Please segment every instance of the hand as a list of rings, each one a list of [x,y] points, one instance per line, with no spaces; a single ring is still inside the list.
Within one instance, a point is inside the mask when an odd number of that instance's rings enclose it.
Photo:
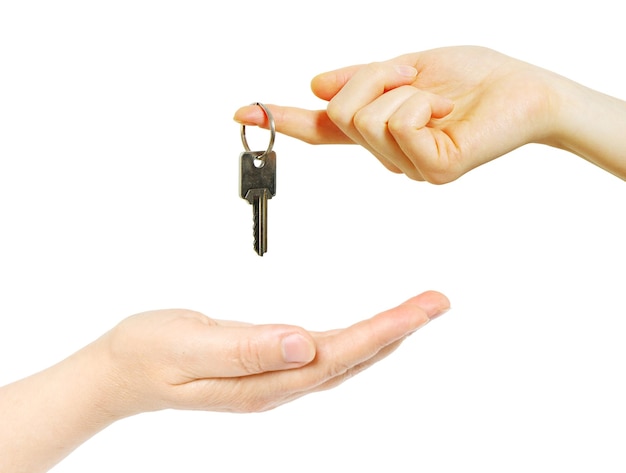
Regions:
[[[170,408],[238,412],[247,412],[268,410],[307,394],[334,387],[390,354],[407,336],[449,308],[447,297],[435,292],[426,292],[394,308],[347,328],[318,333],[287,325],[253,325],[215,320],[195,312],[184,310],[165,310],[142,313],[128,318],[96,341],[50,368],[0,389],[0,471],[44,472],[93,435],[119,419],[142,412]]]
[[[233,322],[217,321],[192,311],[170,310],[144,313],[128,318],[105,337],[110,359],[114,361],[117,388],[122,387],[122,396],[116,391],[115,398],[124,402],[115,406],[117,417],[150,410],[170,408],[244,412],[268,410],[309,393],[334,387],[388,355],[411,333],[449,307],[447,299],[439,293],[427,292],[373,318],[344,329],[317,333],[286,325],[251,325]]]
[[[319,75],[312,80],[312,92],[329,103],[326,110],[312,111],[289,107],[270,106],[278,131],[310,143],[357,143],[369,150],[391,171],[404,173],[412,179],[440,184],[454,180],[470,170],[527,143],[542,143],[570,150],[623,177],[626,173],[624,160],[619,154],[623,148],[623,134],[619,131],[626,121],[626,109],[621,101],[610,102],[596,93],[589,97],[588,90],[551,72],[485,48],[468,46],[444,48],[404,55],[384,62],[348,67]],[[265,117],[258,107],[248,106],[236,111],[235,120],[246,125],[267,126]]]

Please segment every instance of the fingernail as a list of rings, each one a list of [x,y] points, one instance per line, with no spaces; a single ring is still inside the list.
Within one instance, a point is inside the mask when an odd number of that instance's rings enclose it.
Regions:
[[[414,67],[406,65],[395,65],[395,70],[401,75],[408,77],[414,77],[417,75],[417,71]]]
[[[299,334],[292,334],[285,337],[282,341],[283,360],[288,363],[302,363],[309,362],[315,357],[315,348],[311,342],[311,341]]]
[[[262,111],[257,107],[253,107],[247,106],[241,108],[237,110],[233,118],[237,122],[241,124],[246,125],[257,126],[263,123],[264,119],[264,115]]]
[[[429,320],[433,320],[443,315],[450,310],[450,307],[449,307],[440,310],[429,316]]]

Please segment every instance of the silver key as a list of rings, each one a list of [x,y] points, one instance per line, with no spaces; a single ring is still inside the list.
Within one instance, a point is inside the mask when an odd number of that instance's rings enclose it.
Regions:
[[[247,151],[240,154],[240,196],[253,206],[253,223],[254,249],[260,257],[267,251],[267,230],[268,200],[275,196],[276,190],[276,155],[274,151],[267,152],[261,151]]]
[[[258,255],[262,256],[267,250],[267,220],[268,208],[267,201],[276,195],[276,153],[272,150],[275,137],[275,126],[273,118],[269,110],[259,102],[252,104],[261,107],[268,119],[271,136],[266,151],[251,151],[247,142],[244,125],[241,126],[241,138],[245,150],[240,156],[240,196],[253,206],[253,223],[254,248]]]

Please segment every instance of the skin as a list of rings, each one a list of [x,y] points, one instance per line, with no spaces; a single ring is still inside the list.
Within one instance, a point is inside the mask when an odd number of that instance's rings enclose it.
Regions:
[[[317,75],[310,84],[315,95],[328,102],[326,110],[306,110],[293,107],[270,106],[277,131],[312,144],[356,143],[369,151],[388,169],[416,180],[440,184],[451,182],[473,169],[528,143],[539,143],[567,150],[597,165],[621,178],[626,180],[626,102],[592,90],[554,73],[483,47],[459,46],[407,54],[382,62],[351,66]],[[258,106],[246,106],[236,111],[234,119],[241,124],[268,127],[267,119]]]
[[[449,301],[440,293],[428,292],[415,297],[397,307],[345,329],[319,333],[288,325],[257,326],[214,320],[193,311],[171,310],[149,312],[130,317],[99,339],[58,364],[0,389],[0,470],[22,473],[47,471],[79,445],[115,421],[138,413],[169,408],[237,412],[252,412],[268,410],[312,392],[332,388],[393,352],[406,337],[449,308]],[[312,80],[313,93],[329,103],[326,109],[315,111],[271,105],[277,131],[313,144],[357,143],[368,150],[388,169],[416,180],[440,184],[451,182],[469,171],[527,143],[540,143],[567,150],[626,180],[626,102],[594,91],[553,73],[482,47],[453,47],[403,55],[389,61],[351,66],[319,75]],[[236,112],[234,120],[246,125],[269,126],[261,108],[247,105]]]
[[[442,294],[430,291],[417,296],[394,308],[346,328],[324,332],[310,332],[300,327],[287,325],[257,325],[215,320],[196,312],[185,310],[165,310],[148,312],[129,317],[99,339],[52,367],[0,389],[0,471],[16,473],[46,472],[85,441],[117,420],[144,412],[171,408],[228,412],[257,412],[271,409],[310,393],[333,388],[390,354],[411,334],[448,309],[449,301]]]

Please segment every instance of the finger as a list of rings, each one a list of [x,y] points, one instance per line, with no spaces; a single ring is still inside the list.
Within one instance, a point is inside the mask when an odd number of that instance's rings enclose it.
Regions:
[[[450,303],[446,296],[436,291],[427,291],[406,301],[398,306],[378,314],[370,319],[359,322],[346,329],[334,335],[322,343],[318,339],[318,359],[325,355],[324,350],[329,347],[331,355],[329,361],[337,360],[339,366],[353,366],[368,359],[382,348],[414,332],[433,319],[441,315],[449,309]]]
[[[226,326],[207,326],[196,331],[193,338],[185,341],[185,350],[181,355],[180,365],[189,379],[238,377],[271,371],[284,370],[301,367],[314,359],[316,351],[315,342],[310,334],[302,328],[285,325],[262,325],[244,326],[228,325]]]
[[[392,343],[382,348],[372,357],[352,367],[342,374],[334,377],[317,386],[314,391],[317,392],[328,390],[336,387],[348,380],[364,371],[390,355],[405,341],[407,337],[403,337],[403,338]]]
[[[311,111],[302,109],[272,105],[266,105],[270,110],[274,118],[276,131],[311,144],[349,144],[353,143],[329,118],[326,111]],[[243,125],[259,126],[268,130],[269,124],[267,117],[259,106],[250,105],[241,108],[235,113],[234,120]],[[386,157],[374,154],[387,169],[395,173],[401,173],[400,169],[384,158]]]
[[[450,306],[448,299],[442,294],[434,291],[429,291],[412,298],[396,307],[353,325],[339,332],[334,331],[331,335],[316,336],[317,353],[315,361],[301,369],[288,373],[299,385],[293,391],[309,391],[334,378],[346,379],[347,373],[362,363],[366,363],[385,348],[401,340],[448,310]]]
[[[385,167],[393,172],[401,172],[400,168],[386,156],[373,149],[361,135],[354,125],[354,116],[358,111],[389,90],[412,82],[415,78],[417,71],[411,65],[387,63],[375,63],[359,68],[338,93],[332,98],[327,108],[327,113],[331,121],[347,136],[353,141],[370,151]]]
[[[440,293],[429,291],[411,299],[399,306],[346,329],[314,335],[318,345],[317,355],[314,361],[299,369],[268,372],[237,378],[202,379],[180,386],[178,402],[181,406],[190,406],[194,408],[236,412],[256,412],[268,410],[314,391],[333,387],[391,353],[412,332],[449,309],[449,301]]]
[[[254,326],[254,324],[246,322],[231,320],[216,319],[212,319],[216,324],[216,325],[228,327],[249,327]]]
[[[325,110],[315,111],[292,107],[285,107],[274,105],[266,105],[272,114],[277,132],[287,135],[311,144],[348,144],[353,143],[329,118]],[[234,116],[234,120],[243,125],[257,126],[268,129],[269,125],[267,117],[261,108],[250,104],[237,110]]]
[[[329,101],[334,97],[353,76],[357,71],[361,69],[364,65],[354,65],[331,71],[320,74],[314,77],[311,82],[311,89],[316,96],[324,100]]]
[[[362,64],[358,64],[322,73],[314,77],[311,82],[311,89],[316,96],[324,100],[329,101],[334,97],[355,74],[366,65]],[[385,62],[398,64],[415,65],[419,63],[419,53],[411,53],[397,57]]]
[[[386,162],[391,164],[412,179],[424,180],[419,171],[397,143],[395,138],[389,131],[387,124],[390,118],[403,103],[416,93],[417,89],[411,86],[401,86],[382,95],[358,111],[354,117],[354,126],[377,157],[383,156]]]
[[[354,123],[356,128],[374,151],[384,156],[409,177],[418,180],[424,180],[419,162],[415,162],[408,157],[403,148],[403,138],[408,139],[405,134],[392,132],[399,128],[403,131],[407,129],[413,130],[417,126],[426,127],[433,118],[437,119],[445,117],[453,110],[454,103],[447,98],[420,90],[412,86],[402,86],[386,93],[359,111],[355,116]],[[436,153],[440,150],[430,148],[427,152]]]
[[[313,392],[319,392],[335,388],[344,382],[360,373],[388,356],[396,350],[406,338],[406,337],[383,348],[375,355],[369,359],[349,369],[343,374],[332,378],[316,386],[315,388],[303,391],[294,392],[282,398],[281,403],[284,404],[290,402]]]
[[[383,347],[370,357],[351,367],[342,373],[329,379],[316,387],[315,391],[327,390],[335,387],[377,363],[391,354],[400,346],[412,332],[411,331],[397,340]],[[424,310],[430,321],[442,315],[449,309],[450,305],[448,299],[440,293],[433,291],[428,291],[405,302],[403,305],[410,307],[418,307],[418,310]]]
[[[178,387],[183,390],[178,392],[177,403],[181,408],[203,409],[207,410],[231,412],[257,412],[266,411],[287,403],[311,393],[330,389],[335,387],[381,360],[393,352],[405,339],[401,339],[381,349],[375,356],[360,364],[354,366],[342,374],[316,384],[305,384],[303,388],[293,380],[300,377],[292,377],[285,382],[285,377],[301,370],[267,372],[253,376],[249,376],[241,378],[200,379]]]
[[[347,136],[357,143],[366,146],[367,144],[362,138],[359,132],[354,127],[353,118],[357,112],[387,91],[400,86],[409,84],[414,81],[417,73],[416,69],[407,65],[388,63],[373,63],[360,69],[353,76],[328,104],[327,111],[328,115],[332,121]]]
[[[437,125],[433,126],[433,119],[441,119],[450,114],[454,107],[453,102],[443,97],[427,92],[416,89],[416,93],[406,99],[404,103],[393,113],[388,122],[388,130],[402,151],[425,179],[431,182],[442,183],[450,180],[447,176],[456,171],[452,168],[459,163],[458,156],[458,150],[455,143],[445,132],[444,128]]]

